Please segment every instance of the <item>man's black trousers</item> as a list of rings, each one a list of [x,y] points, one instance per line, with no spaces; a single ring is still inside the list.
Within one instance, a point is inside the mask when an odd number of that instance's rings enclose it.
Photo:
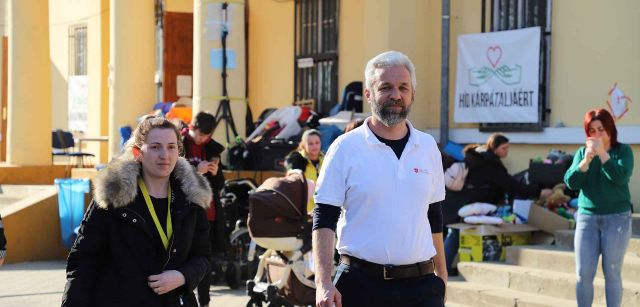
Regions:
[[[338,267],[334,283],[342,296],[342,303],[344,307],[370,306],[380,306],[388,307],[392,306],[413,307],[444,307],[445,284],[442,279],[433,274],[429,274],[422,276],[413,278],[385,280],[382,276],[372,276],[367,272],[341,263]]]

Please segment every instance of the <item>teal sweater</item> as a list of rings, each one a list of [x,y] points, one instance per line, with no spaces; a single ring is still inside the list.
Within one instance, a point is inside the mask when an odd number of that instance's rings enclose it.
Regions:
[[[565,174],[564,181],[571,190],[580,190],[578,202],[579,206],[579,213],[586,214],[608,214],[619,213],[631,210],[632,206],[630,199],[629,184],[630,178],[632,174],[634,163],[633,153],[629,145],[618,143],[618,145],[608,151],[610,158],[606,163],[602,164],[598,155],[591,162],[586,173],[581,172],[579,166],[584,156],[585,150],[584,146],[578,149],[576,153],[572,164]]]

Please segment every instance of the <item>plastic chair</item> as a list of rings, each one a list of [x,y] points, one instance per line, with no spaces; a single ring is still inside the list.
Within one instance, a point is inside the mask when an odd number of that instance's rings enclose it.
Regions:
[[[132,132],[132,128],[129,126],[123,126],[119,128],[120,138],[120,147],[121,151],[124,150],[126,143],[129,139],[131,136]]]
[[[329,115],[332,116],[336,114],[341,111],[347,110],[352,110],[360,114],[363,110],[363,83],[359,81],[355,81],[348,84],[345,88],[343,94],[342,102],[334,106],[330,111]]]
[[[66,156],[70,158],[74,158],[75,162],[75,166],[80,167],[85,167],[84,158],[87,157],[93,157],[96,155],[89,153],[84,153],[79,149],[78,151],[74,151],[75,146],[75,142],[72,133],[67,131],[64,131],[60,129],[55,129],[57,130],[52,131],[52,158],[55,156]]]

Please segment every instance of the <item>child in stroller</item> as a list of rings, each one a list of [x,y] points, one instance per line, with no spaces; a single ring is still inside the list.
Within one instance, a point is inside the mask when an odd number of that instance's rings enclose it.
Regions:
[[[315,287],[310,256],[311,242],[311,222],[306,210],[307,199],[313,189],[313,182],[307,182],[302,172],[294,171],[283,178],[269,178],[249,196],[250,209],[248,226],[251,237],[257,244],[267,249],[260,258],[255,279],[247,281],[247,294],[251,297],[246,306],[262,306],[262,302],[267,302],[269,306],[277,307],[282,306],[287,307],[295,305],[313,305],[315,301]]]

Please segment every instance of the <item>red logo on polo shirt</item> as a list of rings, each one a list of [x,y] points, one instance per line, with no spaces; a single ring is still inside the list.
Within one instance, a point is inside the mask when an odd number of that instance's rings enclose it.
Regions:
[[[423,173],[426,174],[430,172],[427,169],[413,168],[413,172],[417,174],[419,173]]]

